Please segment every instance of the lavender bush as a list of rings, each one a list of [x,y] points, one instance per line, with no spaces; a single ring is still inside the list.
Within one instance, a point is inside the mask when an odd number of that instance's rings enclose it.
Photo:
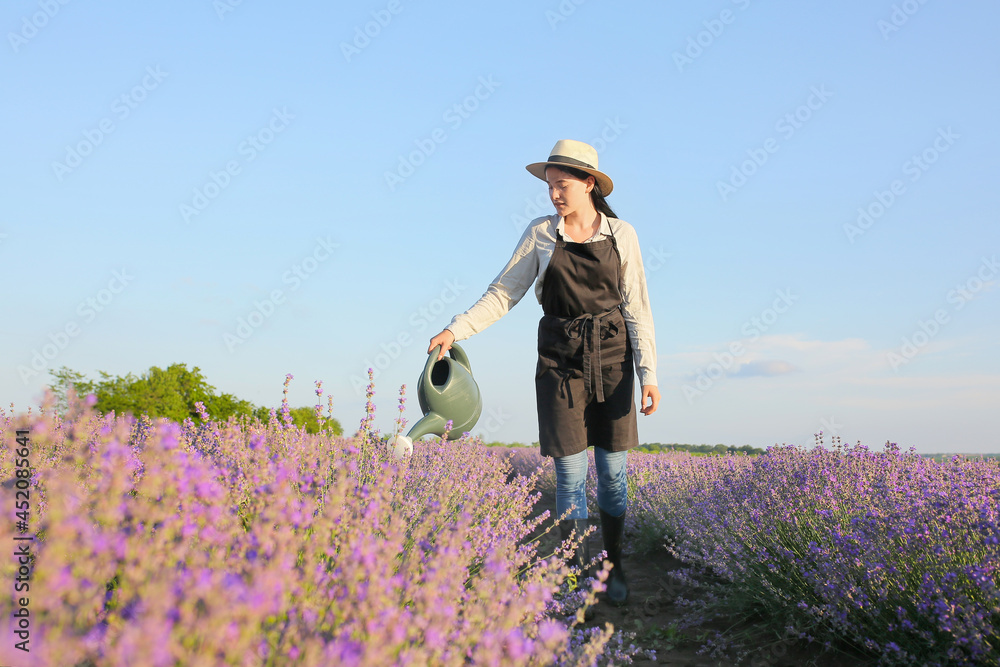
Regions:
[[[1000,665],[1000,466],[996,460],[959,458],[937,463],[888,443],[882,452],[861,445],[825,447],[820,433],[813,449],[786,446],[770,448],[764,456],[693,456],[682,453],[649,454],[633,453],[629,455],[629,547],[638,552],[664,548],[690,566],[675,573],[681,587],[708,589],[698,602],[681,598],[675,601],[692,611],[686,624],[694,624],[716,611],[755,619],[770,636],[795,636],[830,648],[835,644],[877,657],[882,665]],[[518,465],[525,472],[552,467],[535,455],[520,453]],[[596,484],[592,464],[587,490],[592,511],[596,511]],[[723,580],[722,586],[705,587],[703,573]],[[769,619],[780,619],[784,627],[767,627]],[[715,638],[710,649],[726,644],[724,639]]]
[[[199,425],[92,413],[84,402],[72,402],[67,415],[0,413],[4,444],[0,456],[5,508],[13,508],[14,430],[27,429],[31,443],[31,654],[13,653],[12,595],[0,596],[0,660],[32,665],[207,665],[439,664],[584,665],[627,662],[640,652],[611,628],[582,629],[583,603],[592,603],[601,581],[582,593],[567,590],[560,554],[540,554],[527,538],[548,516],[531,517],[536,485],[554,486],[552,464],[530,449],[510,454],[468,439],[422,441],[411,457],[395,460],[373,424],[372,386],[365,416],[354,438],[307,433],[292,426],[286,404],[265,423],[233,419]],[[756,618],[787,619],[782,631],[824,645],[852,646],[890,665],[976,665],[1000,663],[1000,581],[996,564],[1000,555],[1000,467],[995,460],[931,461],[889,445],[879,453],[862,446],[825,448],[820,440],[817,448],[773,447],[763,457],[630,454],[629,546],[637,549],[664,548],[691,566],[677,576],[694,587],[705,572],[725,582],[697,601],[676,600],[695,611],[709,612],[712,604]],[[0,577],[13,582],[18,562],[0,559]],[[0,542],[14,544],[14,521],[2,521]],[[596,513],[595,480],[591,476],[588,500]],[[727,638],[714,637],[710,648],[720,651]]]
[[[574,628],[583,614],[565,614],[559,591],[568,572],[558,558],[542,559],[524,539],[547,515],[531,518],[535,478],[512,476],[502,453],[468,440],[421,442],[411,458],[393,460],[372,424],[373,403],[354,438],[337,438],[328,433],[310,435],[293,427],[285,414],[273,414],[269,423],[231,419],[226,423],[183,424],[92,413],[84,403],[73,403],[67,415],[0,413],[4,444],[0,457],[0,479],[14,479],[14,429],[29,431],[32,465],[30,532],[35,534],[31,580],[31,653],[14,652],[11,595],[0,596],[3,627],[0,661],[26,665],[367,665],[371,664],[500,665],[595,665],[613,629],[583,635]],[[0,578],[14,581],[16,560],[0,559]],[[1,521],[0,542],[14,545],[13,521]]]
[[[940,464],[889,444],[879,453],[860,445],[827,449],[819,439],[817,448],[775,447],[762,456],[688,457],[637,456],[631,460],[636,529],[661,535],[674,556],[725,579],[728,599],[778,618],[791,618],[795,632],[806,639],[847,644],[878,656],[887,665],[979,665],[1000,663],[1000,576],[996,567],[1000,560],[1000,468],[995,461],[960,459]]]

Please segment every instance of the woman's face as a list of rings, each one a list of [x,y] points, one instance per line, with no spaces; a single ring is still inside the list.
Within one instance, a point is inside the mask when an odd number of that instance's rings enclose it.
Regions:
[[[550,166],[545,171],[549,195],[557,213],[564,218],[573,213],[591,207],[590,191],[595,183],[594,177],[590,176],[584,181],[556,167]]]

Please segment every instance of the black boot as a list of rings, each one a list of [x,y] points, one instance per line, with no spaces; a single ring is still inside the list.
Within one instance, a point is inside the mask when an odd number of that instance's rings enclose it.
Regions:
[[[627,602],[629,590],[622,564],[622,546],[624,529],[625,513],[618,517],[613,517],[601,508],[600,513],[602,528],[602,532],[607,558],[614,566],[606,583],[606,595],[609,602],[616,606],[622,606]]]

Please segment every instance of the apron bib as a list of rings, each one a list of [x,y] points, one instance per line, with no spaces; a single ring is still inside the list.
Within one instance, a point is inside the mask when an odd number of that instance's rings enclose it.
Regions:
[[[614,235],[591,243],[566,242],[558,232],[556,245],[546,271],[542,291],[543,316],[538,328],[538,360],[535,379],[541,455],[557,457],[572,455],[594,446],[614,452],[629,449],[638,445],[632,350],[622,313],[621,260]]]

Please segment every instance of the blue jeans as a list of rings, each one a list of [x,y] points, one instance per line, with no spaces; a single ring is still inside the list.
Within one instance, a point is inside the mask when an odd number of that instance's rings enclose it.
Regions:
[[[586,485],[589,463],[587,449],[574,455],[553,458],[556,471],[556,518],[562,517],[568,509],[573,508],[567,519],[588,519]],[[598,447],[593,447],[597,476],[597,501],[600,509],[615,517],[623,515],[627,507],[626,451],[610,452]]]

